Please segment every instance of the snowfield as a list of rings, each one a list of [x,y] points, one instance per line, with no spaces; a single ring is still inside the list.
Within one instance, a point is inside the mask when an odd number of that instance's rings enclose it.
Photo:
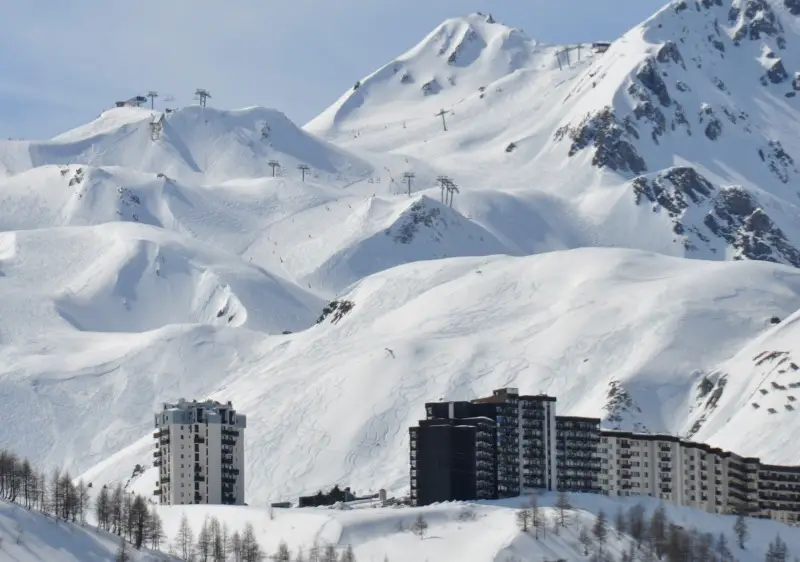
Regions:
[[[98,485],[119,481],[150,496],[156,474],[152,466],[152,412],[179,397],[230,401],[249,418],[245,434],[247,502],[255,508],[226,511],[187,509],[196,523],[207,511],[254,518],[271,549],[282,536],[295,548],[316,538],[353,544],[360,559],[581,559],[572,534],[537,543],[514,532],[513,513],[505,505],[480,506],[480,527],[452,520],[457,506],[432,506],[430,537],[424,541],[387,530],[415,515],[415,510],[283,512],[273,521],[264,519],[267,503],[337,485],[402,494],[408,489],[407,428],[423,416],[425,401],[467,399],[506,385],[557,396],[559,413],[602,417],[604,427],[676,433],[775,463],[800,463],[793,439],[800,427],[800,207],[798,204],[800,11],[790,0],[676,0],[620,38],[604,54],[592,46],[544,45],[482,13],[447,20],[411,50],[354,84],[354,87],[302,129],[278,111],[256,107],[233,111],[188,106],[169,111],[113,107],[91,122],[47,141],[0,141],[0,443],[43,467],[57,465]],[[436,179],[448,175],[459,188],[450,205]],[[0,509],[0,529],[10,530],[20,514]],[[708,516],[703,529],[730,529],[730,520]],[[771,522],[755,540],[764,547],[777,529]],[[585,510],[594,513],[602,498],[586,499]],[[43,524],[26,518],[35,535]],[[104,540],[85,538],[102,552]]]
[[[196,537],[206,518],[215,517],[226,525],[230,533],[243,531],[248,523],[252,525],[260,546],[268,556],[274,555],[283,541],[294,555],[300,550],[307,554],[310,548],[334,545],[341,551],[350,545],[358,561],[418,562],[422,560],[463,560],[469,562],[531,562],[544,559],[577,562],[587,559],[585,548],[580,541],[580,529],[586,529],[590,535],[601,509],[607,518],[608,538],[603,550],[616,561],[636,546],[628,532],[617,533],[613,523],[618,510],[626,511],[638,503],[644,508],[644,516],[648,520],[659,503],[651,499],[608,498],[576,494],[569,496],[574,509],[569,510],[567,526],[555,530],[558,512],[553,494],[544,494],[537,500],[548,523],[537,539],[533,529],[524,534],[517,526],[516,514],[529,498],[477,504],[451,503],[411,509],[372,508],[363,505],[350,509],[276,509],[270,514],[267,510],[247,507],[217,506],[166,506],[158,509],[170,544],[177,534],[182,515],[186,515]],[[0,502],[0,555],[12,562],[38,562],[42,560],[77,561],[111,561],[117,547],[113,537],[88,525],[83,528],[62,522],[57,524],[48,517]],[[780,535],[791,554],[800,550],[800,538],[790,527],[767,520],[750,520],[746,550],[738,549],[733,531],[733,517],[708,514],[689,509],[666,506],[667,519],[689,531],[713,535],[712,548],[715,552],[720,534],[724,535],[732,556],[743,562],[757,562],[762,560],[770,542]],[[133,562],[146,562],[172,558],[144,551],[138,553],[131,549],[134,554]],[[420,514],[429,526],[423,538],[410,531]]]

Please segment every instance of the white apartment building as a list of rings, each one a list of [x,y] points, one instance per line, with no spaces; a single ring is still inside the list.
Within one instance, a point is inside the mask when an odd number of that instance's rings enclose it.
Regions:
[[[599,451],[601,472],[600,487],[603,494],[615,496],[651,496],[678,505],[692,507],[713,513],[743,512],[753,514],[760,513],[758,497],[759,459],[742,458],[732,453],[703,444],[684,441],[671,435],[645,434],[616,431],[601,431]]]
[[[246,426],[246,416],[236,413],[230,401],[225,404],[213,401],[198,402],[181,399],[176,403],[164,403],[162,411],[155,414],[155,432],[156,446],[154,464],[159,467],[159,480],[154,494],[160,497],[160,503],[172,505],[183,504],[244,504],[244,430]]]

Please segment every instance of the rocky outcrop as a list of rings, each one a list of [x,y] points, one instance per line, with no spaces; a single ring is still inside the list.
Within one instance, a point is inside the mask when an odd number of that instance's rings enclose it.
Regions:
[[[745,39],[758,40],[765,36],[774,37],[779,44],[786,42],[782,35],[784,29],[773,8],[767,0],[735,0],[729,12],[729,22],[734,25],[733,40],[740,41]]]
[[[427,227],[433,229],[439,226],[447,227],[439,207],[430,207],[426,206],[423,199],[412,204],[404,213],[392,229],[386,229],[385,234],[391,236],[395,242],[405,244],[410,244],[421,227]]]
[[[789,75],[785,68],[781,59],[777,59],[773,61],[766,74],[767,79],[774,84],[779,84],[789,79]]]
[[[783,0],[784,6],[786,7],[790,14],[797,16],[800,15],[800,0]]]
[[[704,223],[711,232],[722,238],[735,249],[734,259],[748,259],[790,264],[800,268],[800,251],[790,243],[781,229],[777,227],[751,194],[738,185],[721,189],[714,199],[712,210],[705,216]]]
[[[607,395],[607,400],[603,408],[607,412],[606,421],[610,424],[613,429],[622,429],[623,427],[642,432],[648,432],[648,428],[639,422],[634,422],[632,427],[627,427],[626,418],[630,418],[635,419],[641,413],[641,409],[618,380],[610,380]]]
[[[656,55],[656,60],[661,63],[667,63],[671,61],[682,66],[685,70],[685,64],[682,56],[676,44],[672,41],[668,41],[660,47]]]
[[[647,201],[654,204],[654,211],[663,209],[673,221],[673,231],[679,235],[685,234],[687,229],[682,220],[684,213],[692,204],[697,205],[708,199],[715,191],[713,185],[692,167],[675,167],[663,171],[650,177],[642,176],[634,179],[631,184],[635,197],[636,204],[640,205]]]
[[[336,300],[332,301],[324,307],[320,316],[315,323],[320,324],[330,317],[332,324],[336,324],[347,314],[353,309],[355,305],[352,301],[344,300]]]
[[[587,116],[576,126],[563,126],[556,131],[554,138],[557,142],[568,136],[572,141],[568,156],[573,156],[583,150],[590,147],[594,149],[592,164],[599,168],[608,168],[615,171],[638,174],[645,172],[647,168],[644,160],[638,153],[632,141],[639,138],[638,132],[629,119],[619,120],[611,107],[606,107],[601,110]]]
[[[785,151],[779,141],[769,141],[767,147],[758,151],[759,156],[768,166],[771,172],[783,183],[789,183],[792,174],[799,173],[796,168],[794,159]]]
[[[422,85],[421,89],[424,95],[426,96],[438,94],[442,89],[442,87],[435,78]]]
[[[711,106],[707,104],[703,104],[699,113],[699,123],[705,125],[704,132],[708,139],[714,141],[722,134],[722,123],[716,116]]]
[[[654,58],[648,58],[639,68],[636,73],[636,77],[641,84],[655,96],[663,107],[669,107],[672,102],[668,89],[659,72]]]

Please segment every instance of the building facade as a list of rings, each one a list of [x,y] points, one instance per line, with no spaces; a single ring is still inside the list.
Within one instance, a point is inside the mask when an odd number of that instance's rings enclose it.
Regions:
[[[555,490],[557,486],[555,398],[544,395],[520,395],[516,388],[502,388],[494,391],[491,396],[468,401],[426,403],[427,419],[458,419],[480,417],[488,418],[495,423],[495,444],[494,457],[497,491],[497,498],[513,497],[539,489]]]
[[[460,419],[433,419],[420,421],[418,426],[410,428],[410,476],[412,505],[428,505],[436,502],[495,498],[497,493],[494,456],[495,442],[495,422],[488,418],[464,418]]]
[[[760,465],[758,476],[758,492],[759,510],[762,515],[788,524],[800,524],[800,466]]]
[[[556,459],[557,489],[564,491],[595,493],[600,493],[600,471],[601,467],[599,454],[600,434],[600,419],[568,416],[556,416]]]
[[[246,426],[246,416],[236,412],[230,402],[224,404],[213,401],[198,402],[181,399],[176,403],[164,403],[161,411],[155,414],[155,430],[156,449],[154,453],[154,463],[159,469],[159,481],[153,495],[160,497],[160,503],[169,505],[190,504],[244,504],[244,430]]]
[[[604,494],[612,496],[646,496],[712,513],[737,514],[769,518],[792,524],[800,523],[800,466],[765,465],[757,458],[740,456],[732,452],[668,435],[601,430],[599,418],[556,416],[556,399],[545,395],[521,396],[515,388],[494,390],[491,396],[470,401],[427,403],[426,408],[427,420],[411,430],[411,459],[412,501],[419,506],[431,501],[503,498],[525,494],[535,490],[556,490]],[[484,419],[483,431],[493,436],[481,442],[481,490],[478,496],[475,452],[478,438],[475,434],[473,419]],[[458,426],[468,436],[457,452],[455,444]],[[466,477],[471,484],[456,486],[453,481]],[[422,453],[420,447],[430,447],[431,451]]]

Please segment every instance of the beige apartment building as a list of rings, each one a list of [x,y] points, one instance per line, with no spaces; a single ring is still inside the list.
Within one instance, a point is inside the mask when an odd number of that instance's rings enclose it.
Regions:
[[[678,505],[696,508],[712,513],[742,513],[757,517],[765,517],[788,523],[800,523],[800,467],[768,465],[762,464],[758,458],[745,457],[700,443],[686,441],[674,436],[602,430],[598,451],[600,462],[600,493],[613,496],[650,496]]]
[[[213,401],[198,402],[181,399],[176,403],[164,403],[162,411],[155,414],[155,430],[156,449],[154,453],[154,463],[159,469],[159,479],[154,494],[160,498],[160,503],[169,505],[188,504],[244,504],[244,430],[246,426],[246,416],[236,412],[229,401],[225,404]]]

